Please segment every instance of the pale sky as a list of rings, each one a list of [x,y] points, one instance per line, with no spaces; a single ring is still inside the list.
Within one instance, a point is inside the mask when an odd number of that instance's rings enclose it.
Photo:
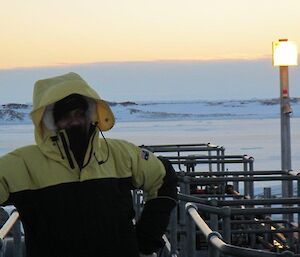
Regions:
[[[69,65],[52,67],[8,69],[0,69],[0,104],[12,102],[23,103],[28,103],[32,102],[33,83],[37,80],[63,74],[71,71],[80,74],[99,94],[104,99],[110,101],[132,101],[209,100],[248,99],[257,98],[262,99],[279,97],[280,92],[279,87],[279,68],[274,68],[270,59],[262,60],[236,60],[214,61],[200,61],[126,62],[111,62],[80,65]],[[289,68],[290,97],[300,97],[300,66]]]
[[[78,72],[89,83],[96,88],[104,99],[115,101],[138,100],[240,99],[279,97],[278,68],[273,68],[271,58],[272,42],[282,38],[287,38],[300,46],[300,0],[141,0],[0,0],[0,103],[15,102],[31,102],[33,86],[36,80],[58,75],[72,71]],[[290,96],[300,97],[300,66],[290,68]]]
[[[0,0],[0,29],[1,33],[0,48],[0,69],[20,67],[54,66],[64,64],[74,64],[113,61],[191,60],[234,59],[252,59],[269,58],[271,54],[271,42],[280,38],[287,38],[300,44],[300,0],[180,0],[25,0]]]

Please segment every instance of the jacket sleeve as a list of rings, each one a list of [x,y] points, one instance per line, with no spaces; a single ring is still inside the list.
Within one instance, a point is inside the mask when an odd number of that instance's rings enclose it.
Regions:
[[[11,154],[7,154],[1,157],[0,158],[0,205],[5,205],[5,203],[8,199],[10,194],[10,189],[9,185],[10,177],[10,173],[11,169],[15,168],[18,166],[18,162]]]
[[[146,194],[147,200],[140,218],[136,224],[139,249],[142,254],[150,254],[160,249],[164,244],[162,237],[168,225],[171,211],[177,205],[177,177],[173,168],[170,162],[163,158],[158,159],[154,154],[143,149],[139,149],[139,155],[136,167],[133,167],[135,171],[135,176],[139,182],[141,187]]]
[[[0,205],[10,205],[15,203],[10,202],[10,197],[11,193],[16,192],[28,185],[28,176],[26,176],[26,164],[17,152],[17,150],[6,154],[0,157]]]
[[[1,205],[8,199],[9,195],[8,188],[6,183],[5,178],[1,173],[0,176],[0,205]]]

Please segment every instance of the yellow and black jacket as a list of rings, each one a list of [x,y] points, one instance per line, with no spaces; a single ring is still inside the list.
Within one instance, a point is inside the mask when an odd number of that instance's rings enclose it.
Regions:
[[[98,136],[98,128],[104,131],[110,129],[114,124],[114,117],[108,105],[75,72],[57,77],[39,81],[35,85],[33,104],[32,119],[35,126],[35,133],[36,145],[25,146],[5,155],[0,158],[0,205],[15,205],[19,212],[25,231],[27,257],[137,257],[139,251],[146,254],[155,251],[162,246],[161,237],[168,223],[170,211],[176,204],[176,176],[170,164],[165,161],[161,161],[152,154],[132,144],[122,140],[107,139],[107,144]],[[79,167],[70,148],[66,131],[46,127],[43,120],[55,102],[73,93],[82,95],[94,101],[96,111],[92,121],[92,127],[90,139],[82,167]],[[147,193],[147,201],[140,219],[135,228],[132,223],[134,212],[132,204],[131,189],[142,188]]]

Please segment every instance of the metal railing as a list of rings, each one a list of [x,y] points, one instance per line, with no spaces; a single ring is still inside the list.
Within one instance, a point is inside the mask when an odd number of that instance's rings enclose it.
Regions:
[[[198,157],[205,156],[211,156],[214,154],[219,161],[225,154],[225,147],[221,146],[214,145],[210,143],[199,143],[197,144],[182,144],[160,145],[143,145],[140,147],[145,148],[154,153],[158,155],[162,155],[170,160],[172,163],[177,165],[179,171],[188,171],[186,172],[192,171],[195,165],[192,163],[185,163],[184,161],[188,155],[190,159]],[[211,162],[205,162],[204,160],[200,163],[204,164],[208,164],[208,170],[213,170],[213,164],[216,164],[216,168],[218,171],[226,169],[224,163],[220,162],[215,163]],[[168,154],[166,157],[166,153]]]
[[[23,255],[23,247],[22,238],[21,227],[21,223],[19,219],[19,213],[18,213],[16,209],[12,210],[9,217],[3,225],[0,230],[0,257],[22,257]],[[9,238],[7,237],[11,231],[13,236]]]
[[[12,228],[17,221],[19,217],[19,213],[17,211],[13,211],[6,222],[2,227],[0,230],[0,239],[3,240],[6,236],[8,233]]]
[[[195,194],[179,194],[179,213],[183,214],[182,207],[187,202],[199,203],[200,209],[206,216],[206,222],[211,225],[214,230],[221,231],[226,243],[231,243],[231,237],[235,235],[242,235],[248,237],[249,247],[254,249],[257,240],[265,247],[274,250],[273,245],[266,238],[273,237],[278,241],[282,249],[293,249],[296,253],[300,253],[299,241],[300,233],[298,225],[299,223],[300,215],[298,215],[298,224],[293,225],[289,220],[280,221],[271,219],[271,215],[291,215],[300,213],[300,192],[299,188],[300,177],[297,172],[275,171],[273,175],[271,171],[261,171],[253,172],[254,176],[248,177],[248,172],[243,176],[243,171],[238,172],[222,172],[220,177],[218,173],[212,172],[205,172],[204,177],[198,177],[202,172],[188,173],[182,175],[181,182],[188,186],[191,184],[203,185],[210,184],[219,184],[224,182],[235,181],[243,182],[248,181],[254,182],[259,181],[282,181],[284,180],[297,182],[297,192],[294,197],[284,198],[273,198],[271,195],[271,188],[265,188],[266,194],[263,199],[258,199],[246,198],[245,195],[211,195],[203,194],[199,195]],[[190,222],[184,218],[178,222],[179,227],[185,227],[181,233],[191,233],[187,237],[191,245],[180,243],[183,250],[183,256],[195,256],[200,253],[195,249],[196,241],[196,230]],[[217,174],[216,176],[206,177],[210,174]],[[240,217],[242,220],[235,220],[234,217]],[[187,251],[183,247],[191,247]],[[297,234],[295,239],[293,233]],[[226,173],[227,176],[222,176]],[[258,219],[255,217],[262,217]],[[221,228],[219,223],[221,221]]]
[[[300,181],[299,172],[278,170],[272,171],[265,170],[261,171],[254,171],[253,165],[254,159],[246,155],[225,155],[225,148],[221,147],[214,148],[204,144],[195,144],[193,145],[166,145],[146,146],[147,149],[168,159],[177,171],[179,179],[179,200],[178,210],[174,210],[171,216],[168,236],[171,244],[171,253],[179,252],[179,257],[192,257],[205,256],[212,246],[208,243],[199,245],[199,235],[194,223],[186,216],[185,203],[189,201],[200,203],[205,220],[213,230],[221,232],[224,238],[224,243],[233,247],[243,248],[252,255],[242,255],[240,251],[236,256],[300,256],[299,232],[300,216],[298,214],[298,224],[294,225],[293,214],[300,212]],[[281,194],[275,198],[271,193],[271,188],[264,188],[263,199],[254,199],[254,186],[278,181],[279,185],[283,181],[296,181],[296,193],[293,197],[283,198]],[[245,248],[243,244],[231,245],[232,236],[234,240],[242,234],[246,235],[250,244]],[[287,220],[272,219],[273,215],[286,215]],[[273,237],[275,242],[279,242],[279,246],[272,244]],[[254,247],[261,247],[267,251],[262,251]],[[295,253],[288,251],[282,252],[291,248]],[[242,220],[236,220],[235,217],[241,217]],[[205,166],[206,170],[202,171]],[[296,232],[297,236],[293,237]],[[276,253],[270,251],[278,251]]]
[[[271,257],[278,256],[285,257],[300,256],[299,254],[295,254],[289,251],[285,251],[281,253],[274,253],[266,251],[235,246],[224,242],[221,235],[217,232],[210,229],[210,228],[197,212],[197,206],[192,203],[186,203],[186,210],[196,225],[203,234],[211,246],[208,251],[208,257],[216,257],[220,256],[220,253],[225,254],[230,256],[257,257]]]

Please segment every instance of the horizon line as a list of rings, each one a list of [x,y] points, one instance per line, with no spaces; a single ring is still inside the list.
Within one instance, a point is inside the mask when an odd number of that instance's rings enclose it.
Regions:
[[[261,61],[265,60],[272,59],[272,55],[262,55],[258,57],[224,57],[226,58],[218,57],[214,58],[214,57],[210,58],[192,59],[163,59],[141,60],[114,60],[87,62],[83,62],[63,63],[65,62],[50,64],[36,65],[32,65],[24,66],[26,65],[3,67],[0,66],[0,71],[10,70],[29,69],[59,68],[63,67],[74,66],[84,66],[102,64],[124,64],[129,63],[127,64],[134,63],[184,63],[211,62],[215,62],[238,61]]]
[[[251,98],[243,98],[237,99],[239,98],[225,99],[172,99],[164,100],[160,99],[154,100],[126,100],[116,101],[101,99],[108,103],[117,104],[128,103],[130,102],[134,104],[153,104],[151,103],[160,104],[171,104],[175,103],[196,102],[220,102],[249,101],[279,101],[280,97],[261,98],[257,97],[253,97]],[[10,102],[4,103],[0,101],[0,106],[12,104],[16,104],[21,105],[23,104],[28,105],[33,105],[32,101],[33,100],[20,103],[22,102]],[[293,96],[295,97],[290,97],[290,100],[300,100],[300,96]]]

